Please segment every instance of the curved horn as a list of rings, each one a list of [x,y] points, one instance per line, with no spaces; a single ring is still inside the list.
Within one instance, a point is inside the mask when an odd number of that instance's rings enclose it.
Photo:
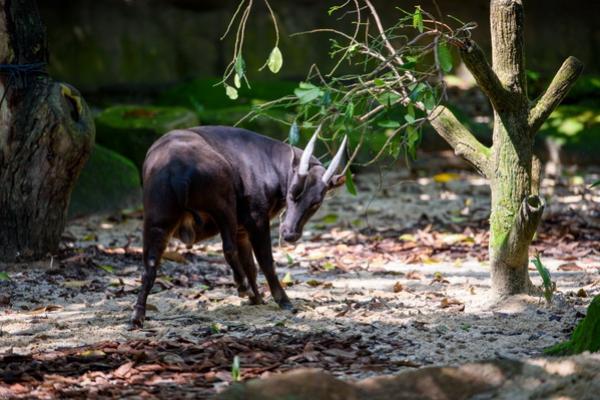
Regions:
[[[331,162],[328,168],[322,177],[322,181],[327,184],[332,177],[336,171],[340,163],[343,154],[344,154],[347,141],[347,134],[343,140],[341,145],[338,151]]]
[[[310,159],[314,150],[315,143],[321,129],[321,125],[319,125],[317,129],[311,138],[306,147],[303,151],[300,161],[298,169],[298,176],[305,176],[308,174],[309,164]]]

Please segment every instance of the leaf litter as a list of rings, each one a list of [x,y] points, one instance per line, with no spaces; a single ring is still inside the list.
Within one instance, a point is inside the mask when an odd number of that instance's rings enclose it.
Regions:
[[[277,309],[262,278],[260,283],[268,304],[250,307],[237,297],[230,271],[223,261],[218,240],[203,242],[190,249],[172,240],[149,301],[145,330],[129,332],[127,323],[140,281],[141,255],[141,214],[136,211],[110,218],[94,216],[69,223],[60,254],[52,260],[26,265],[1,265],[0,270],[11,279],[0,280],[0,396],[30,397],[117,398],[136,396],[152,398],[177,397],[208,397],[231,384],[233,359],[239,358],[239,379],[245,380],[302,367],[318,367],[344,379],[356,379],[431,365],[455,364],[496,357],[525,358],[539,356],[544,348],[567,338],[592,297],[600,292],[600,232],[590,216],[599,215],[600,188],[582,188],[546,179],[542,191],[552,191],[552,200],[531,251],[540,253],[558,286],[551,306],[540,298],[524,297],[491,306],[487,260],[489,192],[480,178],[457,170],[433,177],[408,178],[404,172],[387,173],[382,184],[377,174],[362,174],[356,179],[357,197],[342,192],[327,201],[305,229],[304,239],[295,246],[274,246],[279,275],[300,312],[294,315]],[[541,286],[541,278],[531,271],[534,283]],[[593,174],[584,175],[584,183],[598,177]]]

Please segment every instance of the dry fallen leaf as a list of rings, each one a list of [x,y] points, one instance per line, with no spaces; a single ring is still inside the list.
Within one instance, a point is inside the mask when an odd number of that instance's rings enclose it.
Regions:
[[[26,313],[28,314],[35,315],[47,312],[57,311],[63,309],[63,307],[58,305],[46,305],[48,306],[44,306],[36,308]]]
[[[417,280],[422,280],[423,278],[423,276],[419,273],[417,271],[411,270],[413,271],[409,271],[406,275],[406,279]]]
[[[62,285],[67,288],[73,288],[75,289],[82,288],[91,284],[91,280],[70,280],[68,281],[63,281]]]
[[[448,308],[453,306],[457,306],[459,311],[463,311],[465,307],[464,303],[463,303],[456,299],[444,298],[441,300],[440,307],[443,308]]]
[[[164,253],[162,258],[168,260],[183,264],[187,264],[189,262],[188,261],[184,256],[177,252],[173,251],[167,251]]]
[[[396,282],[393,287],[394,294],[400,292],[404,290],[404,286],[399,282]]]
[[[584,269],[576,264],[575,262],[568,262],[570,263],[565,263],[558,266],[558,270],[561,271],[583,271]]]
[[[128,362],[122,365],[113,372],[113,375],[118,378],[123,378],[132,370],[134,363],[135,362]]]
[[[89,357],[101,357],[106,355],[106,353],[100,350],[88,350],[78,353],[79,356],[88,358]]]

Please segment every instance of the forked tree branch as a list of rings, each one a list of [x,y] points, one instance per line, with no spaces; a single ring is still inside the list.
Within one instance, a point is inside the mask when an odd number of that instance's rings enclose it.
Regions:
[[[583,65],[576,57],[569,57],[564,62],[545,92],[534,104],[531,108],[529,112],[528,122],[529,126],[529,132],[533,135],[537,132],[543,123],[561,102],[579,77],[583,70]]]
[[[485,55],[479,46],[472,40],[465,41],[466,46],[461,49],[461,53],[462,59],[467,67],[474,77],[478,85],[490,100],[493,106],[497,111],[501,111],[511,106],[510,94],[502,85],[495,72],[489,64]]]
[[[450,145],[454,150],[456,154],[464,158],[474,166],[484,176],[489,176],[491,163],[490,158],[491,150],[479,142],[467,128],[457,120],[453,113],[444,106],[439,106],[433,110],[429,117],[429,121],[439,135],[443,137]]]

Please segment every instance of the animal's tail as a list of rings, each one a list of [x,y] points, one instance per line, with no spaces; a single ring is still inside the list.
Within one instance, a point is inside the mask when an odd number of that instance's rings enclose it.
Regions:
[[[203,226],[203,221],[198,212],[189,207],[188,203],[190,179],[188,177],[180,178],[171,177],[170,181],[171,187],[175,194],[178,203],[185,211],[190,213],[194,219],[194,223],[198,226]]]

